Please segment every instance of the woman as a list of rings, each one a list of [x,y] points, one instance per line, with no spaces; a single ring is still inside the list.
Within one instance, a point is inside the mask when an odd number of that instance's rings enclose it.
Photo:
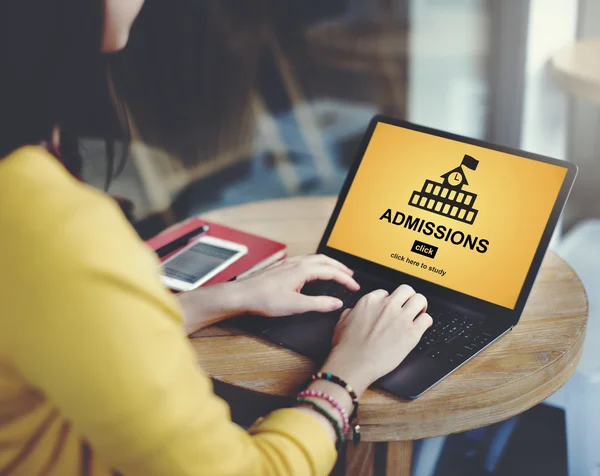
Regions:
[[[314,379],[295,408],[278,410],[245,431],[231,422],[227,405],[213,394],[209,379],[197,365],[186,335],[236,314],[251,312],[273,317],[309,311],[333,311],[343,304],[330,296],[308,297],[298,292],[307,281],[333,279],[356,291],[359,287],[346,266],[323,256],[294,257],[241,281],[206,288],[174,297],[160,285],[155,256],[144,246],[110,198],[86,186],[67,172],[74,169],[66,154],[72,143],[73,106],[83,88],[73,66],[100,51],[112,53],[123,48],[144,0],[12,0],[0,5],[2,81],[0,111],[3,132],[0,138],[0,314],[0,474],[37,475],[175,475],[328,474],[334,465],[341,430],[348,426],[355,402],[370,384],[396,367],[407,355],[433,321],[426,311],[426,299],[406,285],[389,294],[381,289],[363,297],[353,310],[345,310],[337,327],[331,353],[321,371],[335,375]]]

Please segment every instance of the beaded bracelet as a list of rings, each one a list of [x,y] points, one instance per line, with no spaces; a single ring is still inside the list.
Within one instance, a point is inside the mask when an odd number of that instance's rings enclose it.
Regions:
[[[357,418],[359,405],[357,396],[352,387],[340,378],[328,372],[318,372],[312,376],[312,380],[327,380],[340,386],[346,390],[350,396],[353,402],[354,406],[353,411],[349,420],[351,422]]]
[[[349,420],[348,415],[345,409],[332,397],[326,393],[321,391],[309,390],[304,390],[297,395],[297,397],[310,397],[319,398],[327,401],[339,412],[342,417],[343,423],[343,430],[344,434],[347,434],[349,427]]]
[[[312,401],[305,398],[300,397],[296,399],[297,403],[310,406],[316,411],[326,418],[333,426],[337,437],[336,450],[339,452],[343,445],[345,440],[343,431],[337,419],[332,416],[328,411],[324,409],[319,405]]]

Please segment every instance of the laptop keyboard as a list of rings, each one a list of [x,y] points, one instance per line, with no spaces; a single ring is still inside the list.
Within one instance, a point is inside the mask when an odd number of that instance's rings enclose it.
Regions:
[[[465,361],[494,340],[496,336],[486,331],[481,321],[440,304],[429,301],[427,312],[433,317],[433,325],[426,331],[416,347],[412,352],[422,354],[434,359],[446,362],[452,365],[458,365]],[[360,280],[361,288],[357,293],[334,281],[319,281],[307,284],[302,292],[311,295],[327,295],[339,298],[344,304],[344,308],[353,308],[362,296],[379,287]]]

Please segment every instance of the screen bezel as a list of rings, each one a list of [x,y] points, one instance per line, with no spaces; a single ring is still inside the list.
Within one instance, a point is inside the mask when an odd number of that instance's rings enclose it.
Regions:
[[[325,254],[341,261],[353,269],[359,270],[364,273],[390,283],[405,283],[414,287],[417,291],[474,311],[487,315],[499,316],[510,320],[513,326],[519,320],[540,268],[554,231],[572,188],[577,172],[577,167],[572,163],[455,134],[376,114],[371,120],[359,146],[355,159],[350,167],[332,214],[319,244],[317,252]],[[387,124],[506,153],[513,155],[566,168],[565,178],[557,197],[526,276],[514,308],[510,309],[460,292],[376,263],[364,259],[327,246],[330,236],[376,127],[380,123]]]

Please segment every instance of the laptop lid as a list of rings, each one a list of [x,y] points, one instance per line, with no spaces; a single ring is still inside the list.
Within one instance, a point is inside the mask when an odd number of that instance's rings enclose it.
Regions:
[[[392,283],[408,283],[418,291],[488,315],[501,316],[517,324],[577,173],[576,166],[567,162],[495,145],[382,116],[375,116],[369,125],[317,251],[339,259],[353,268]]]

